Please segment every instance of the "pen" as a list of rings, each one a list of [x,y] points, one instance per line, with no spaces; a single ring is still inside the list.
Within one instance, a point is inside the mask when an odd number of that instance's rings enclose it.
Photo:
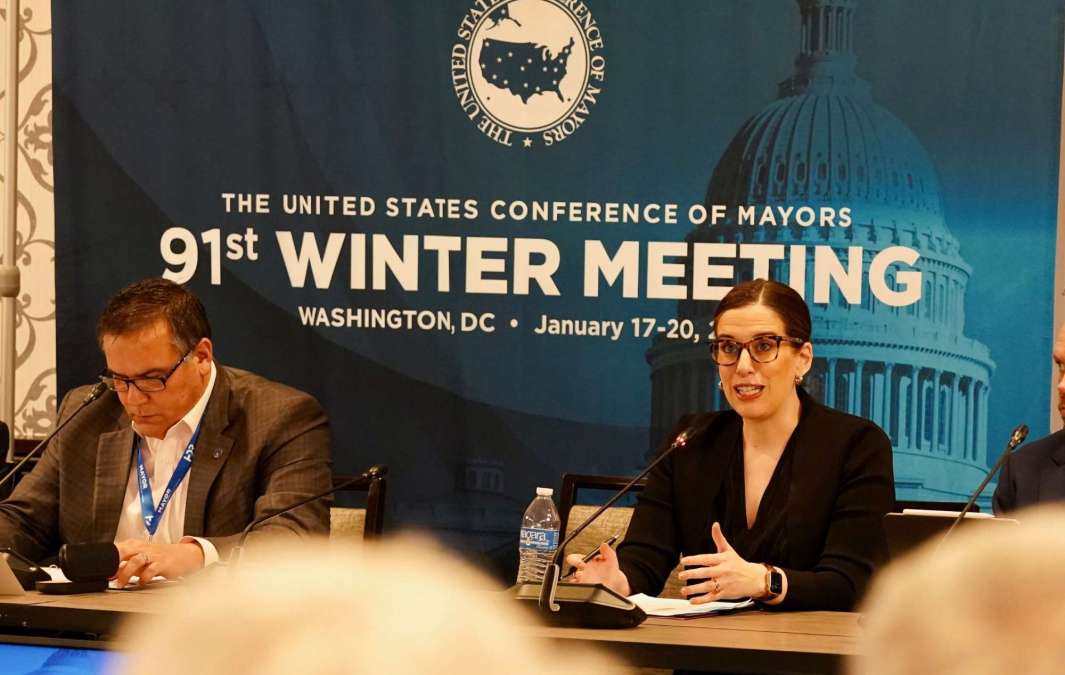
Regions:
[[[619,539],[619,535],[614,534],[590,551],[582,560],[582,562],[587,563],[589,562],[597,556],[602,545],[612,546]]]
[[[619,535],[614,534],[593,549],[581,559],[583,563],[589,563],[598,553],[600,547],[604,544],[611,546],[619,539]],[[565,574],[563,578],[569,578],[576,572],[576,568],[572,567],[569,572]]]

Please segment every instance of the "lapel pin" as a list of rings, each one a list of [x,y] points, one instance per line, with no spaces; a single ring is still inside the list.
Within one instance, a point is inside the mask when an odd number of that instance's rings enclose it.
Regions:
[[[222,450],[218,448],[216,448],[213,452],[212,456],[215,460],[220,458],[222,454]]]

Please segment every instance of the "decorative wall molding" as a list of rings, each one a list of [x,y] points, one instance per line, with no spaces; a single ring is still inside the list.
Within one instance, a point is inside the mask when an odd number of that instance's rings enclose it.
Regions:
[[[52,429],[57,411],[55,310],[55,245],[52,102],[52,51],[51,6],[49,0],[22,0],[20,9],[19,54],[19,121],[17,139],[19,158],[16,263],[21,272],[21,291],[16,301],[16,364],[15,435],[19,438],[43,437]],[[0,22],[10,20],[6,7],[0,10]],[[9,141],[0,130],[0,150]],[[0,102],[7,92],[0,91]]]

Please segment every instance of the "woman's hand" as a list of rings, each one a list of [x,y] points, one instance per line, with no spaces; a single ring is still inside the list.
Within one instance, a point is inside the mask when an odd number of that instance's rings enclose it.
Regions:
[[[704,580],[703,582],[682,587],[681,592],[685,597],[698,596],[691,599],[692,604],[701,604],[718,600],[751,597],[756,599],[764,595],[766,568],[760,564],[748,562],[741,558],[726,540],[718,523],[714,522],[711,529],[711,534],[717,548],[718,553],[687,556],[680,559],[683,566],[695,568],[682,571],[678,576],[683,582],[689,579]]]
[[[598,555],[586,564],[580,554],[571,554],[566,557],[566,562],[576,568],[573,579],[578,583],[594,584],[600,583],[621,595],[626,597],[631,594],[629,583],[624,573],[620,570],[616,553],[608,544],[604,543],[599,546]]]

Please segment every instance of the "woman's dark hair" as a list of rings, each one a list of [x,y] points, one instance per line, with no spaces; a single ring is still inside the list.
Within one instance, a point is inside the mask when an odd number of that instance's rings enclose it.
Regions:
[[[794,289],[777,281],[764,279],[757,279],[735,285],[718,304],[713,318],[715,327],[719,317],[726,311],[756,304],[762,304],[773,310],[783,321],[787,336],[799,338],[808,342],[811,338],[811,320],[808,306],[803,299]]]
[[[134,283],[122,289],[109,300],[97,324],[97,337],[102,347],[104,335],[123,335],[145,328],[161,318],[168,323],[175,346],[181,352],[188,352],[203,338],[211,338],[211,331],[204,307],[197,297],[184,287],[163,278],[148,278]]]

